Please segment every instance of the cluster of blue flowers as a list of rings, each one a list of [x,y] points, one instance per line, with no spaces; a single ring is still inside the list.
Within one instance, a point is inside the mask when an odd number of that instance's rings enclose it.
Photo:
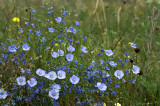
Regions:
[[[101,49],[98,54],[98,58],[90,58],[90,56],[96,54],[96,53],[89,49],[91,45],[86,45],[87,37],[83,36],[79,32],[78,27],[81,24],[77,21],[75,21],[74,29],[71,25],[67,29],[65,18],[69,10],[63,12],[62,16],[56,16],[53,20],[52,16],[53,12],[53,7],[47,8],[44,5],[42,9],[47,11],[48,18],[43,22],[44,26],[39,26],[43,20],[36,18],[36,12],[38,11],[33,10],[32,13],[34,22],[39,24],[38,25],[30,22],[25,22],[25,28],[24,32],[22,27],[18,31],[20,43],[18,41],[13,43],[13,41],[11,45],[4,45],[3,42],[0,47],[5,52],[2,54],[0,54],[0,66],[4,63],[9,64],[11,61],[13,66],[17,69],[14,73],[16,77],[10,86],[14,87],[10,90],[5,85],[4,88],[0,88],[0,99],[4,99],[11,98],[9,102],[13,105],[15,105],[17,101],[24,101],[28,102],[32,101],[34,105],[33,98],[39,101],[42,100],[44,104],[48,100],[45,98],[51,98],[50,102],[56,104],[58,100],[65,101],[61,97],[72,94],[74,94],[73,98],[79,98],[83,95],[88,95],[85,102],[77,100],[75,104],[83,105],[86,103],[88,104],[94,102],[92,96],[92,95],[97,94],[97,90],[99,92],[98,96],[102,97],[102,94],[108,95],[109,93],[116,96],[116,91],[112,90],[115,88],[119,88],[121,86],[112,82],[114,80],[125,83],[126,81],[124,77],[130,73],[136,74],[140,73],[140,68],[134,64],[131,65],[134,66],[130,69],[127,69],[126,73],[118,66],[122,66],[129,61],[125,60],[124,63],[121,58],[117,60],[113,57],[115,53],[110,49],[109,50]],[[131,47],[137,48],[137,45],[132,43]],[[109,87],[113,84],[114,88]],[[128,52],[125,56],[129,56]],[[9,90],[4,92],[4,89]],[[21,94],[18,95],[19,90]],[[7,51],[5,48],[7,47]],[[92,57],[96,57],[96,55]]]

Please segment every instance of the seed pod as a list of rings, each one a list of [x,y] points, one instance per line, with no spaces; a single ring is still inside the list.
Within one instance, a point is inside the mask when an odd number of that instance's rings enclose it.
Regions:
[[[140,48],[135,48],[135,52],[138,53],[140,52]]]

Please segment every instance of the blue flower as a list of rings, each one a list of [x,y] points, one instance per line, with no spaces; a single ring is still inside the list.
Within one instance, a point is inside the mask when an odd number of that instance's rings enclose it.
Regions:
[[[108,56],[112,56],[113,54],[112,50],[111,49],[109,50],[105,50],[106,55]]]
[[[46,51],[50,49],[51,48],[47,46],[46,49]]]
[[[55,52],[54,52],[51,54],[53,58],[57,58],[58,56],[59,55]]]
[[[32,29],[29,29],[28,33],[29,31],[29,35],[30,33],[31,35]]]
[[[136,48],[137,48],[137,45],[133,43],[131,43],[131,47]]]
[[[52,28],[48,28],[48,31],[52,33],[53,31],[54,33],[54,29],[51,27]]]
[[[8,95],[6,91],[5,92],[3,88],[0,88],[0,99],[5,99]]]
[[[29,69],[27,69],[26,72],[26,74],[31,74],[31,70]]]
[[[23,33],[23,29],[21,28],[20,27],[18,32]]]
[[[36,26],[33,24],[31,24],[31,28],[34,28]]]
[[[56,72],[52,71],[49,72],[49,73],[45,75],[45,77],[51,80],[55,80],[57,77]]]
[[[136,79],[132,80],[128,80],[129,82],[134,83],[135,83]]]
[[[30,50],[30,46],[26,43],[23,45],[22,46],[23,50],[26,51]]]
[[[69,33],[70,32],[75,34],[79,31],[73,28],[74,27],[69,27],[68,31],[69,29]]]
[[[74,32],[75,29],[73,27],[69,27],[68,31],[69,29],[69,32]]]
[[[71,52],[75,51],[75,48],[70,45],[71,46],[67,47],[67,50]]]
[[[31,79],[27,81],[27,82],[30,87],[35,87],[33,86],[37,85],[37,82],[35,78],[31,78]]]
[[[102,75],[103,78],[108,77],[111,75],[105,71],[104,72],[103,70]]]
[[[65,79],[66,78],[66,74],[65,71],[60,70],[56,73],[58,74],[58,79]]]
[[[32,10],[32,14],[35,14],[36,10]]]
[[[49,11],[53,11],[53,7],[51,7],[47,10]]]
[[[117,63],[116,63],[113,61],[109,61],[109,63],[112,67],[116,67]]]
[[[17,50],[16,46],[14,45],[9,45],[9,50],[7,51],[12,52],[16,52]]]
[[[120,88],[120,85],[119,84],[115,84],[114,87],[115,88]]]
[[[103,64],[103,60],[101,60],[98,62],[102,65]]]
[[[23,58],[23,54],[25,53],[21,52],[19,56],[20,59]]]
[[[88,49],[84,46],[82,46],[81,49],[82,52],[87,53],[89,52],[85,49]]]
[[[132,70],[134,74],[136,74],[140,73],[140,67],[133,65],[133,69]]]
[[[65,24],[65,20],[62,20],[62,24]]]
[[[127,76],[130,72],[130,69],[128,70],[126,70],[126,71]]]
[[[40,36],[41,35],[41,31],[39,29],[36,33],[36,35]]]
[[[127,81],[124,79],[122,79],[122,82],[125,83]]]
[[[105,84],[98,82],[97,81],[97,85],[94,87],[99,87],[97,88],[101,91],[106,91],[107,87],[106,84]]]
[[[80,25],[79,21],[75,21],[76,26],[79,26]]]
[[[72,61],[74,58],[73,54],[67,54],[65,58],[66,58],[67,61]]]
[[[52,90],[56,91],[54,92],[59,92],[61,88],[62,87],[58,84],[55,84],[50,86]]]
[[[23,76],[18,77],[16,78],[18,85],[21,85],[22,86],[26,84],[26,78]]]
[[[58,52],[58,56],[64,56],[64,51],[63,50],[59,50],[58,48],[57,54]]]
[[[115,76],[119,79],[120,79],[124,76],[124,72],[121,70],[116,70],[114,73]]]
[[[60,23],[62,20],[62,18],[61,17],[57,17],[54,19],[58,22],[56,23]]]
[[[65,17],[68,12],[68,10],[64,11],[62,16]]]
[[[36,72],[37,75],[41,76],[45,76],[46,72],[46,71],[41,69],[37,69]]]
[[[21,72],[24,73],[25,73],[25,70],[22,68],[21,67]]]
[[[46,19],[47,22],[49,22],[49,19]]]
[[[25,22],[25,25],[28,26],[29,24],[29,22]]]
[[[42,42],[46,42],[46,38],[44,37],[42,37],[41,40]]]
[[[87,39],[86,35],[85,37],[84,35],[83,40],[86,41]]]
[[[59,97],[59,92],[53,91],[55,90],[50,90],[49,93],[49,97],[54,98],[56,101]]]
[[[71,79],[69,79],[72,84],[77,84],[79,82],[80,78],[74,75],[71,75],[73,76],[69,78]]]

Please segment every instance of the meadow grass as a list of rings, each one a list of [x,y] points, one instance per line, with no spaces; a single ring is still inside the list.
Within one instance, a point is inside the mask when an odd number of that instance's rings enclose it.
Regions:
[[[24,44],[19,37],[18,28],[25,28],[22,30],[27,33],[23,34],[26,41],[28,39],[27,32],[29,28],[25,27],[24,22],[29,20],[30,24],[34,22],[37,29],[33,30],[35,32],[39,29],[43,28],[51,24],[46,24],[42,21],[40,24],[33,20],[34,15],[30,12],[35,9],[37,17],[41,20],[45,20],[48,17],[43,15],[46,13],[43,11],[41,6],[43,3],[47,5],[46,3],[50,4],[52,1],[54,4],[54,15],[52,16],[54,19],[62,14],[65,10],[69,10],[69,14],[66,16],[67,26],[73,25],[74,21],[79,21],[80,23],[78,36],[70,35],[73,39],[80,40],[81,44],[86,46],[88,51],[93,53],[89,53],[86,55],[84,55],[84,59],[77,56],[76,59],[85,65],[89,64],[93,59],[98,63],[100,59],[111,59],[104,56],[97,56],[101,49],[111,49],[114,53],[114,60],[122,59],[123,60],[128,58],[123,54],[128,53],[133,58],[134,62],[130,64],[130,61],[125,63],[125,67],[119,68],[122,70],[131,69],[132,65],[134,64],[140,67],[142,74],[126,76],[126,83],[120,83],[118,80],[113,78],[113,85],[109,86],[112,87],[117,83],[120,84],[120,88],[115,88],[116,95],[109,94],[109,95],[98,96],[99,91],[92,95],[94,101],[89,105],[93,105],[93,103],[104,102],[108,105],[113,105],[119,102],[123,106],[135,106],[139,105],[141,106],[152,105],[159,106],[160,104],[160,59],[159,57],[160,53],[160,28],[159,24],[160,20],[159,17],[160,13],[159,4],[155,1],[152,3],[147,4],[144,0],[141,1],[135,0],[128,1],[118,0],[115,1],[111,0],[59,0],[41,1],[41,2],[29,0],[20,1],[19,0],[9,1],[1,1],[0,22],[0,43],[7,43],[5,51],[1,49],[0,53],[2,54],[6,53],[9,45],[15,44],[16,41],[19,44]],[[12,86],[18,76],[22,75],[20,71],[21,68],[31,68],[33,71],[40,67],[48,67],[44,70],[52,69],[50,70],[56,70],[52,68],[45,63],[50,57],[51,54],[55,49],[50,48],[50,53],[46,55],[47,51],[42,54],[34,52],[34,50],[30,50],[29,52],[24,54],[26,58],[32,57],[34,64],[28,61],[24,64],[16,65],[10,61],[0,65],[0,74],[1,81],[0,88],[4,88],[7,92],[11,91]],[[68,97],[63,96],[58,99],[59,103],[66,106],[71,105],[75,105],[75,102],[80,99],[82,101],[87,98],[89,98],[89,94],[86,92],[77,99],[74,98],[76,94],[72,93]],[[136,43],[141,52],[136,53],[134,48],[130,47],[129,42]],[[58,59],[54,61],[49,60],[50,64],[56,64],[58,65],[57,61],[61,64],[66,64],[62,58],[60,61]],[[57,35],[53,36],[53,40],[50,39],[51,33],[47,39],[49,43],[58,41]],[[31,48],[39,47],[43,51],[44,49],[39,46],[40,42],[34,44],[32,37]],[[12,22],[13,17],[19,17],[21,20],[19,24]],[[23,101],[20,102],[16,101],[16,105],[22,105],[23,102],[29,105],[33,105],[33,103]],[[69,46],[69,43],[64,43],[62,48],[59,44],[58,48],[64,49]],[[22,96],[28,92],[22,90],[18,94]],[[10,102],[12,100],[10,98],[5,101],[2,99],[2,103]],[[84,34],[87,38],[87,42],[83,42]],[[129,82],[130,78],[132,80],[137,79],[134,83]],[[66,79],[67,84],[63,84],[65,85],[72,86]],[[80,55],[80,51],[76,51],[75,54]],[[50,99],[47,98],[46,102],[50,103]],[[18,61],[22,62],[24,59],[19,59]],[[111,68],[114,72],[117,68]],[[68,66],[75,66],[72,63]],[[82,85],[86,82],[82,82],[80,84]],[[76,45],[76,49],[81,47],[77,46]],[[41,97],[42,93],[37,96]],[[15,53],[14,57],[18,56]],[[108,93],[110,88],[107,88]],[[46,36],[48,34],[42,33]],[[11,56],[7,58],[13,58]],[[80,68],[75,70],[81,70]],[[52,81],[46,81],[49,83]],[[57,28],[62,28],[58,27],[54,26]],[[88,86],[91,88],[93,86]],[[37,39],[40,41],[40,38]]]

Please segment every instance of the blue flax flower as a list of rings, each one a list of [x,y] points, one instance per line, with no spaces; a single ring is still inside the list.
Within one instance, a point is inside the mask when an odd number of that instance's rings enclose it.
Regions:
[[[85,49],[88,49],[84,46],[82,46],[81,49],[82,52],[87,53],[89,52]]]
[[[26,80],[25,76],[21,76],[16,78],[18,85],[21,85],[22,86],[26,84]]]
[[[132,70],[134,74],[136,74],[140,73],[140,67],[133,65],[133,69]]]
[[[109,63],[112,67],[116,67],[117,63],[116,63],[113,61],[109,61]]]
[[[112,56],[113,54],[112,50],[111,49],[109,50],[105,50],[106,55],[108,56]]]
[[[35,14],[36,10],[32,10],[32,14]]]
[[[67,50],[71,52],[75,51],[75,48],[70,45],[71,46],[67,47]]]
[[[41,40],[41,42],[46,42],[46,38],[44,37],[42,37]]]
[[[66,78],[66,74],[65,71],[60,70],[56,73],[58,74],[58,79],[65,79]]]
[[[54,33],[54,29],[51,27],[52,28],[48,28],[48,31],[52,33],[53,31]]]
[[[31,28],[34,28],[36,26],[33,24],[31,24]],[[31,30],[30,29],[30,31],[31,31]]]
[[[21,72],[24,73],[25,73],[25,70],[22,68],[21,67]]]
[[[14,45],[9,45],[9,50],[7,51],[12,52],[16,52],[17,50],[16,46]]]
[[[29,22],[25,22],[25,25],[28,26],[29,24]]]
[[[60,23],[62,20],[62,18],[61,17],[57,17],[54,19],[58,22],[56,23]]]
[[[137,48],[137,45],[133,43],[131,43],[131,47],[136,48]]]
[[[49,97],[50,97],[56,100],[59,98],[59,92],[53,91],[55,90],[50,90],[49,93]]]
[[[63,50],[59,50],[58,48],[57,54],[58,52],[58,56],[64,56],[64,51]]]
[[[0,99],[5,99],[8,95],[6,91],[5,92],[3,88],[0,88]]]
[[[51,80],[55,80],[57,77],[56,72],[52,71],[49,72],[49,73],[45,75],[45,77]]]
[[[41,31],[39,29],[36,33],[36,35],[40,36],[41,35]]]
[[[22,46],[23,50],[26,51],[30,50],[30,46],[26,43],[23,45]]]
[[[37,82],[35,78],[31,78],[31,79],[27,81],[27,82],[30,87],[35,87],[33,86],[37,85]]]
[[[58,57],[58,53],[54,52],[51,54],[53,58],[57,58]]]
[[[80,25],[79,21],[75,21],[76,26],[79,26]]]
[[[98,82],[97,83],[96,88],[97,86],[99,90],[102,91],[106,91],[107,87],[106,84],[105,84]]]
[[[66,58],[67,61],[72,61],[74,58],[73,54],[67,54],[65,58]]]
[[[62,87],[58,84],[55,84],[50,86],[52,90],[56,91],[54,92],[59,92],[61,88]]]
[[[73,76],[69,78],[71,79],[69,79],[72,84],[77,84],[79,82],[80,78],[74,75],[71,75]]]
[[[70,32],[74,34],[75,34],[79,31],[73,28],[74,27],[69,27],[68,31],[69,29],[69,33]]]
[[[68,10],[64,11],[62,16],[65,17],[68,12]]]
[[[45,76],[46,72],[46,71],[41,69],[37,69],[36,72],[37,75],[41,76]]]
[[[124,76],[124,72],[121,70],[116,70],[114,73],[115,76],[119,79],[120,79]]]

